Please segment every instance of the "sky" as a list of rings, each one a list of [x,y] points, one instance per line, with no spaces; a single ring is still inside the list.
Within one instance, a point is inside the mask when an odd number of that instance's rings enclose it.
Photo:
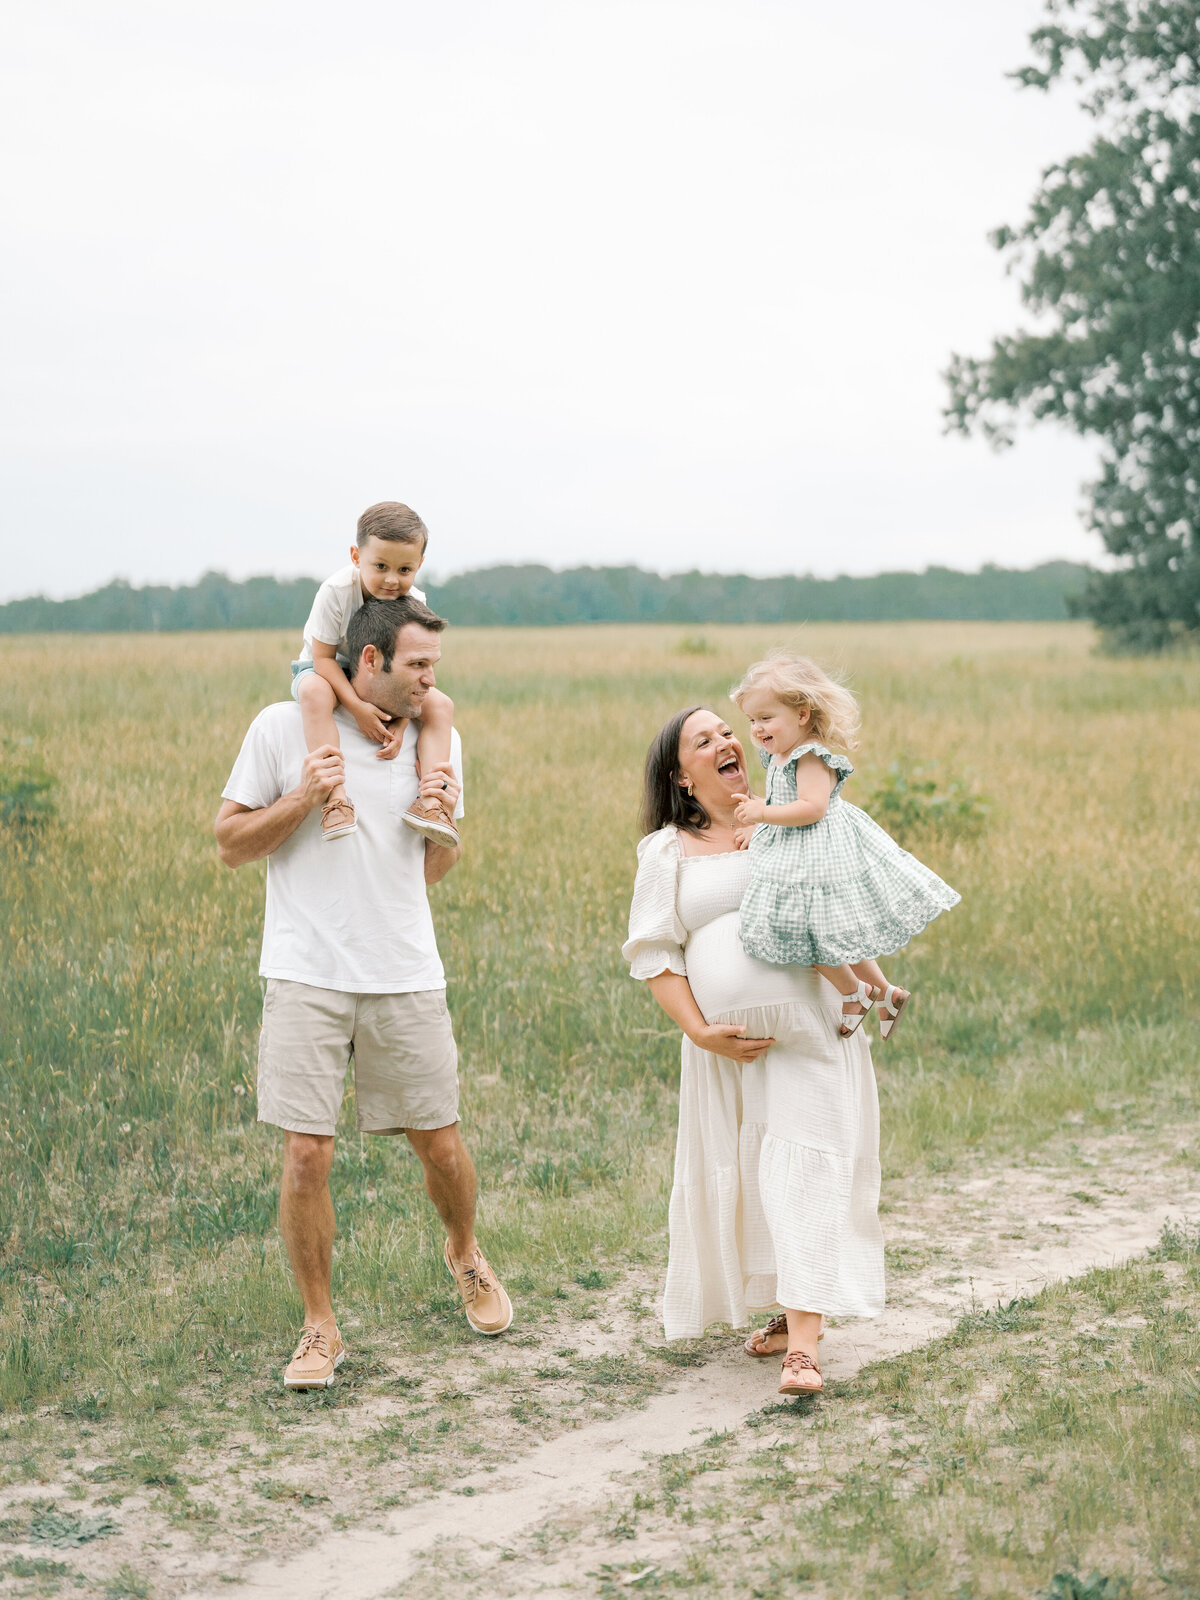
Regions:
[[[943,432],[944,371],[952,351],[985,354],[993,336],[1030,320],[987,233],[1022,218],[1042,170],[1092,137],[1070,94],[1022,91],[1009,79],[1043,10],[1035,0],[866,0],[844,7],[794,0],[461,0],[451,8],[398,0],[345,0],[337,7],[269,0],[13,0],[0,59],[0,338],[0,597],[79,594],[109,580],[184,583],[207,571],[325,576],[345,562],[359,511],[381,498],[412,504],[431,528],[430,575],[517,561],[825,574],[1101,557],[1078,513],[1097,447],[1044,424],[1003,454]]]

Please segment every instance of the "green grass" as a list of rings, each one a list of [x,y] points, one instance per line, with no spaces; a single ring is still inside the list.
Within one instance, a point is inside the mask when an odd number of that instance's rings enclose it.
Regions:
[[[675,1112],[678,1038],[618,958],[632,877],[639,770],[650,734],[678,706],[703,701],[730,712],[725,692],[749,660],[773,643],[797,643],[855,675],[867,727],[850,798],[896,793],[895,763],[957,798],[941,824],[905,812],[910,842],[965,898],[891,965],[919,994],[911,1019],[878,1059],[887,1172],[945,1168],[970,1150],[1019,1155],[1063,1128],[1148,1127],[1195,1112],[1195,949],[1200,909],[1199,661],[1100,659],[1083,625],[944,625],[707,629],[703,654],[680,628],[448,632],[443,681],[456,700],[467,756],[466,860],[433,894],[463,1067],[465,1131],[483,1175],[483,1235],[520,1302],[524,1329],[584,1316],[625,1269],[660,1267]],[[0,824],[0,889],[7,927],[0,1026],[0,1396],[10,1477],[46,1470],[30,1440],[53,1441],[41,1407],[117,1449],[148,1452],[170,1472],[183,1453],[217,1447],[242,1400],[265,1438],[291,1425],[275,1401],[276,1372],[294,1337],[298,1309],[274,1229],[279,1138],[253,1121],[262,868],[227,873],[214,856],[211,822],[243,731],[259,706],[286,693],[290,635],[1,639],[0,749],[55,780],[56,815]],[[332,1182],[340,1227],[335,1286],[342,1317],[357,1326],[353,1371],[325,1404],[352,1410],[394,1360],[468,1342],[438,1258],[436,1222],[401,1144],[356,1136],[348,1104]]]

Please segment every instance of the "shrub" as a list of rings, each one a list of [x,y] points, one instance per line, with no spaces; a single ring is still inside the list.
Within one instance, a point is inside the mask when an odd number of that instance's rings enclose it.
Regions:
[[[57,809],[54,797],[58,782],[45,768],[40,758],[32,749],[32,741],[5,739],[0,747],[0,828],[23,831],[39,828],[52,819]]]
[[[950,838],[970,837],[980,832],[986,824],[989,808],[985,800],[959,779],[942,779],[928,767],[908,767],[899,762],[893,762],[864,805],[872,817],[903,845],[910,840],[935,834]]]

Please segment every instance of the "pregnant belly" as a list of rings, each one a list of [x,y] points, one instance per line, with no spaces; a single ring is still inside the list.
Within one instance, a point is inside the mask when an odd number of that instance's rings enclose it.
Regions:
[[[752,1012],[760,1008],[796,1003],[837,1008],[836,993],[810,967],[774,966],[750,958],[744,953],[738,935],[738,915],[736,911],[717,917],[691,934],[686,947],[687,976],[696,1001],[706,1020],[739,1020],[738,1012]]]

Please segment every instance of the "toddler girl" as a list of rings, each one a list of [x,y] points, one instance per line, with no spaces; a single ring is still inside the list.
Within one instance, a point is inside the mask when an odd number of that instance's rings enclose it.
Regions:
[[[880,1035],[888,1039],[908,1003],[910,992],[889,984],[875,958],[898,950],[943,910],[953,907],[962,897],[893,840],[865,812],[842,799],[840,791],[853,768],[849,760],[828,747],[856,748],[859,717],[855,698],[809,658],[778,652],[751,667],[730,696],[750,721],[751,737],[767,770],[765,801],[746,795],[735,813],[741,825],[757,824],[750,842],[751,878],[741,909],[740,938],[747,955],[772,963],[814,966],[843,996],[841,1035],[853,1034],[873,1004],[880,1005]]]

